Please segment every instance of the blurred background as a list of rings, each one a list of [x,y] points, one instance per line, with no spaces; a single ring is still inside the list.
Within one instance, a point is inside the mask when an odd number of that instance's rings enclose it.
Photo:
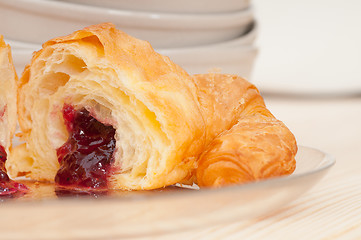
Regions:
[[[257,41],[260,51],[254,71],[253,79],[265,91],[275,93],[309,95],[338,95],[361,94],[361,3],[357,0],[340,1],[334,0],[314,0],[292,1],[280,0],[268,1],[254,0],[257,16],[259,20],[259,37]]]
[[[14,0],[0,0],[0,32],[12,46],[16,67],[19,73],[28,62],[33,51],[39,49],[42,43],[54,37],[65,35],[89,25],[104,22],[113,22],[120,29],[138,38],[148,40],[156,50],[170,58],[191,73],[199,73],[214,71],[239,74],[254,82],[264,92],[291,95],[344,96],[361,93],[361,49],[360,45],[361,5],[359,0],[349,0],[341,3],[337,0],[306,0],[297,2],[284,0],[267,1],[255,0],[186,0],[182,1],[170,0]]]

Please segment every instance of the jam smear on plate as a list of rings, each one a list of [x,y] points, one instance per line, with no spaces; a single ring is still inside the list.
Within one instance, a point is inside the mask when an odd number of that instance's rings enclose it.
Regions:
[[[5,197],[3,196],[9,197],[9,196],[13,197],[16,195],[21,195],[25,193],[28,189],[25,185],[12,180],[11,180],[7,174],[5,167],[5,163],[7,159],[7,155],[5,150],[3,146],[0,145],[0,197]]]
[[[115,148],[116,142],[114,137],[115,133],[115,129],[111,126],[104,125],[93,117],[85,108],[76,111],[73,106],[65,104],[62,111],[65,124],[69,133],[69,139],[61,147],[57,149],[57,155],[60,166],[55,178],[56,183],[63,186],[78,188],[103,189],[107,188],[108,184],[107,178],[110,173],[111,166],[114,161],[113,154]]]

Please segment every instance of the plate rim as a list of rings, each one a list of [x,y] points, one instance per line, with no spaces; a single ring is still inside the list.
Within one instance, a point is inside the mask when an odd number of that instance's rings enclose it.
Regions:
[[[158,199],[165,200],[173,198],[186,198],[194,196],[199,197],[199,196],[206,197],[210,195],[226,194],[227,193],[237,191],[237,192],[244,191],[251,189],[256,189],[263,188],[269,185],[273,186],[284,183],[286,179],[291,180],[296,180],[300,178],[305,178],[323,172],[327,172],[331,167],[335,165],[336,161],[334,156],[321,150],[315,148],[298,145],[299,150],[306,149],[315,151],[324,155],[318,166],[313,169],[301,173],[297,173],[285,176],[276,177],[238,185],[226,186],[219,188],[205,188],[197,190],[177,191],[163,192],[159,194],[145,195],[147,196],[142,195],[120,196],[109,196],[97,198],[91,198],[87,197],[81,198],[53,198],[17,200],[4,201],[4,202],[0,204],[0,209],[3,207],[25,207],[31,205],[31,207],[44,207],[54,205],[61,203],[64,204],[104,202],[111,204],[116,203],[132,202],[139,201],[157,201]]]

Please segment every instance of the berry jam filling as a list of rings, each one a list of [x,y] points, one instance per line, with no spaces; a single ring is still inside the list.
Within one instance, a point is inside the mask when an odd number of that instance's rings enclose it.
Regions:
[[[115,133],[115,129],[111,126],[107,126],[101,123],[91,116],[89,112],[84,108],[76,110],[70,105],[64,105],[62,112],[65,124],[69,133],[69,139],[61,147],[57,149],[57,155],[60,166],[55,178],[55,182],[60,185],[78,188],[83,188],[102,189],[107,188],[108,183],[107,178],[110,173],[111,164],[114,162],[113,155],[116,142],[114,137]]]
[[[28,190],[26,186],[20,183],[14,181],[9,178],[6,171],[5,167],[5,163],[7,159],[7,155],[5,150],[3,146],[0,145],[0,197],[3,196],[13,195],[16,193],[23,193],[27,191]]]

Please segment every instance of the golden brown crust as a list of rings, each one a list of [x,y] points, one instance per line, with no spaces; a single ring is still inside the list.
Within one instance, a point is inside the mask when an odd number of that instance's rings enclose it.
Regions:
[[[254,106],[249,106],[250,103],[263,102],[263,100],[259,93],[258,89],[252,84],[238,76],[229,74],[209,73],[211,74],[199,74],[193,75],[193,81],[195,82],[197,89],[197,96],[201,109],[202,114],[206,125],[206,138],[208,143],[216,136],[225,130],[229,129],[236,124],[241,116],[249,114],[249,111],[255,111]]]
[[[195,75],[194,78],[197,83],[199,91],[198,95],[202,95],[201,106],[202,112],[207,122],[207,140],[212,139],[211,141],[198,161],[198,167],[196,173],[199,186],[210,186],[214,187],[248,182],[256,180],[289,174],[293,172],[295,168],[295,156],[297,151],[297,147],[295,139],[293,135],[283,123],[279,121],[268,111],[260,94],[256,87],[240,77],[232,75],[217,74]],[[201,93],[207,91],[206,95]]]

